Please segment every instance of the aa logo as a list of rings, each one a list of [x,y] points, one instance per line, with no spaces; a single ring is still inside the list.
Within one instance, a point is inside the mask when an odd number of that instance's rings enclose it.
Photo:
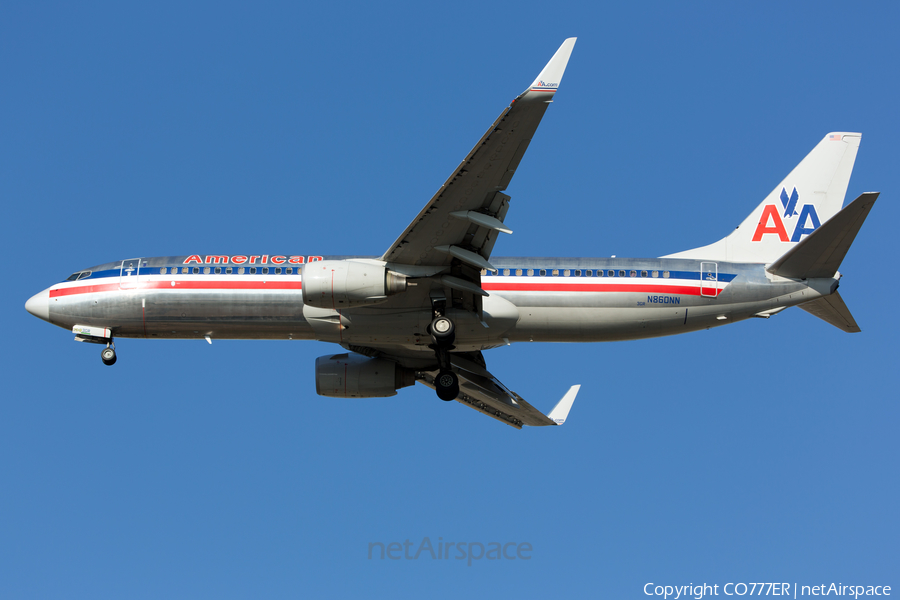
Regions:
[[[821,225],[814,204],[803,204],[798,216],[796,209],[799,199],[799,195],[795,187],[789,197],[784,187],[780,196],[783,212],[774,203],[765,206],[756,229],[752,238],[753,242],[761,241],[766,234],[777,235],[781,242],[799,242],[802,236],[810,234]],[[792,235],[788,235],[786,224],[793,224]]]

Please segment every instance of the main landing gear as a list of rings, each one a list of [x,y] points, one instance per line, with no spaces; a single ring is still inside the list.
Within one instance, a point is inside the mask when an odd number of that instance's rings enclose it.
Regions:
[[[117,358],[114,345],[111,341],[101,352],[101,359],[104,364],[110,366],[116,363]]]
[[[436,392],[439,398],[444,401],[450,401],[456,399],[460,392],[459,384],[457,374],[450,370],[441,370],[435,380]]]
[[[455,340],[455,327],[453,321],[443,314],[446,307],[446,298],[442,295],[432,297],[432,306],[434,318],[430,326],[430,331],[433,343],[431,346],[434,350],[439,366],[439,372],[434,382],[437,395],[441,400],[448,401],[456,399],[460,392],[458,376],[452,369],[450,359],[450,351]]]

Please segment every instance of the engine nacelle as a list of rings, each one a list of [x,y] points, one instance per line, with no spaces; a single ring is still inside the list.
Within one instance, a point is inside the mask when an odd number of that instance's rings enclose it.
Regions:
[[[397,395],[395,390],[415,384],[415,374],[414,370],[401,367],[394,362],[382,359],[366,357],[354,354],[339,354],[317,358],[315,367],[316,390],[319,395],[331,397],[357,398],[364,397],[385,397]]]
[[[407,287],[406,276],[388,270],[383,266],[347,260],[331,260],[306,263],[302,269],[302,280],[303,300],[306,305],[335,310],[384,302],[389,296],[405,291]]]

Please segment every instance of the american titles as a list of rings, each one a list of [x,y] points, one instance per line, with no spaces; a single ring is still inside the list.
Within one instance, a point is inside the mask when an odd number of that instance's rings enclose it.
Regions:
[[[182,264],[233,264],[237,265],[248,264],[304,264],[304,262],[314,262],[322,260],[323,256],[307,256],[261,255],[191,255],[184,260]]]

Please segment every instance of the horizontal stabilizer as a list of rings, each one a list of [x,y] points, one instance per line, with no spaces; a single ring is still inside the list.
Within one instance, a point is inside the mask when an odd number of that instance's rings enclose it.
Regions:
[[[791,249],[769,267],[767,271],[780,276],[795,279],[829,278],[834,276],[878,196],[878,192],[870,192],[861,195]]]
[[[846,332],[854,333],[861,331],[851,313],[838,292],[834,293],[800,305],[798,306],[805,311],[825,321]]]

